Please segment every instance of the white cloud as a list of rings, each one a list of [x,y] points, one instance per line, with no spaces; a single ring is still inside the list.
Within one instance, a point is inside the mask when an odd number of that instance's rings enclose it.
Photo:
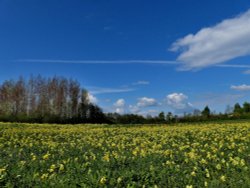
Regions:
[[[157,106],[157,102],[156,99],[152,98],[144,97],[140,98],[138,100],[137,106],[140,107],[146,107],[153,106]]]
[[[125,109],[123,108],[116,108],[115,111],[116,113],[123,114],[125,111]]]
[[[98,99],[93,95],[89,93],[88,94],[88,98],[90,103],[97,104],[98,103]]]
[[[125,105],[125,100],[123,99],[118,99],[114,104],[115,107],[124,107]]]
[[[107,98],[108,99],[103,100],[108,103],[111,102],[111,99]]]
[[[102,29],[105,31],[109,31],[115,29],[111,26],[106,26]]]
[[[130,113],[138,114],[143,115],[147,114],[148,111],[148,114],[152,113],[151,109],[150,109],[147,111],[145,111],[145,108],[151,107],[155,107],[159,105],[156,99],[147,97],[141,97],[143,98],[138,98],[138,100],[136,104],[134,105],[129,105],[129,108],[128,109]],[[154,110],[153,108],[152,110]]]
[[[217,107],[223,107],[223,111],[224,109],[224,107],[228,104],[233,105],[238,101],[246,96],[246,95],[241,93],[241,94],[222,93],[221,93],[200,93],[195,96],[196,101],[192,104],[197,107],[198,105],[201,109],[205,107],[203,106],[209,105],[210,108],[210,106]]]
[[[150,109],[146,111],[142,111],[137,114],[141,115],[145,117],[150,116],[157,116],[159,113],[159,111],[154,109]]]
[[[19,62],[38,63],[53,63],[70,64],[175,64],[176,62],[176,61],[158,60],[72,60],[54,59],[16,59],[18,60],[14,60],[14,62]]]
[[[242,73],[244,74],[250,74],[250,70],[247,70]]]
[[[171,50],[176,51],[181,50],[181,53],[177,59],[181,65],[180,69],[185,70],[198,69],[222,63],[235,58],[243,56],[250,55],[250,9],[243,14],[233,18],[225,20],[212,27],[203,28],[195,34],[190,34],[176,41],[172,46]]]
[[[118,99],[113,105],[115,108],[115,112],[121,114],[123,114],[125,111],[125,100],[123,99]]]
[[[190,111],[188,110],[192,109],[193,105],[191,103],[187,102],[188,97],[182,93],[174,93],[170,94],[166,96],[167,104],[172,108],[177,111]]]
[[[232,84],[231,89],[241,91],[249,91],[250,89],[250,85],[242,84],[243,85],[239,85],[237,86],[233,85]]]
[[[129,105],[129,110],[131,113],[135,113],[136,114],[140,112],[140,108],[136,105]]]
[[[146,113],[145,108],[152,107],[156,107],[158,104],[156,100],[157,99],[145,97],[141,97],[143,98],[138,98],[138,100],[136,104],[132,105],[133,104],[127,105],[126,106],[126,101],[123,99],[122,98],[117,100],[117,101],[113,103],[113,107],[112,108],[114,112],[121,114],[128,113],[139,114]],[[152,114],[152,111],[150,111],[148,112]],[[149,108],[148,110],[150,110]]]
[[[151,83],[149,81],[141,80],[136,82],[135,82],[131,85],[147,85]]]
[[[217,66],[215,67],[229,68],[250,68],[250,65],[238,64],[219,64],[214,66]]]
[[[130,92],[136,90],[133,88],[109,88],[93,87],[88,87],[88,90],[93,94],[99,94],[114,93],[119,93]]]

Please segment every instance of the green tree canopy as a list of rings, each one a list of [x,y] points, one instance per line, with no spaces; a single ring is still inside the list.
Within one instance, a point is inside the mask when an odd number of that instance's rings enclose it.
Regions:
[[[242,113],[242,109],[239,103],[236,103],[234,106],[234,108],[233,113],[236,114],[241,114]]]
[[[211,112],[210,111],[209,107],[207,106],[206,106],[201,113],[203,115],[201,116],[208,117],[209,117]]]

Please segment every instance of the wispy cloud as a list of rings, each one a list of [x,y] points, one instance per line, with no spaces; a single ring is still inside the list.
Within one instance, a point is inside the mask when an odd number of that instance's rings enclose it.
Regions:
[[[142,80],[132,83],[132,85],[149,85],[151,83],[149,81]]]
[[[239,100],[240,99],[245,97],[245,94],[240,94],[222,93],[201,93],[196,96],[196,101],[192,103],[196,106],[200,106],[204,107],[206,105],[213,106],[224,105],[224,106],[228,104],[233,104]]]
[[[152,116],[156,116],[161,112],[159,110],[153,109],[148,109],[150,110],[142,111],[138,112],[138,114],[143,116],[146,117],[149,115]]]
[[[18,62],[37,63],[53,63],[70,64],[176,64],[176,61],[155,60],[64,60],[46,59],[18,59],[13,61]]]
[[[102,29],[105,31],[110,31],[115,28],[112,26],[106,26]]]
[[[245,74],[250,74],[250,70],[246,70],[242,73]]]
[[[237,85],[232,85],[230,88],[234,90],[241,91],[250,91],[250,85],[242,84],[243,85],[239,85],[235,86]]]
[[[87,87],[87,88],[91,94],[99,94],[114,93],[121,93],[135,91],[135,89],[133,88],[110,88],[94,87]]]
[[[137,105],[129,105],[129,111],[130,113],[134,113],[138,114],[141,110]]]
[[[181,53],[177,59],[181,65],[180,70],[186,70],[199,69],[218,64],[222,63],[235,58],[243,56],[250,55],[250,9],[248,11],[236,17],[229,19],[223,21],[212,27],[203,28],[195,34],[190,34],[176,41],[172,46],[170,50],[175,51],[181,50]]]
[[[250,65],[238,64],[218,64],[220,65],[215,65],[216,67],[227,68],[250,68]]]
[[[215,65],[216,67],[225,68],[230,68],[243,69],[247,69],[249,70],[245,70],[241,73],[248,75],[250,74],[250,65],[238,64],[240,65],[234,64],[218,64],[220,65]]]

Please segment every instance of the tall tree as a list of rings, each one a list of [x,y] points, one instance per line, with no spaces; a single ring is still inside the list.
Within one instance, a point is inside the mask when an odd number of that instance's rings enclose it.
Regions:
[[[233,113],[233,107],[232,107],[229,105],[227,105],[225,110],[225,114],[229,114]]]
[[[164,112],[160,112],[158,116],[159,120],[162,122],[166,121],[165,120],[165,116]]]
[[[88,117],[89,121],[94,123],[95,122],[100,123],[105,122],[105,116],[102,111],[98,106],[93,104],[89,104],[88,107],[88,112],[89,110]]]
[[[44,117],[49,114],[49,100],[48,93],[47,80],[39,75],[36,79],[36,93],[38,97],[37,104],[37,113],[40,117]]]
[[[209,107],[207,106],[205,106],[205,107],[202,112],[201,111],[202,116],[207,117],[205,118],[209,117],[211,112],[210,111]]]
[[[238,115],[242,113],[242,109],[239,103],[236,103],[234,106],[233,114],[234,112],[234,114],[238,114]]]
[[[250,113],[250,103],[246,102],[244,102],[243,105],[243,112],[246,113]]]
[[[81,93],[79,108],[79,115],[77,115],[81,118],[86,119],[90,116],[89,113],[90,113],[89,110],[89,104],[88,93],[84,88],[83,90],[82,88]]]
[[[167,122],[171,122],[173,118],[173,116],[172,112],[168,112],[166,116],[166,118]]]
[[[72,117],[76,117],[78,114],[78,106],[80,95],[80,86],[78,82],[76,81],[70,80],[69,83],[69,91],[70,103],[71,109],[70,116]]]
[[[70,80],[60,77],[55,76],[48,79],[39,75],[35,77],[31,76],[27,83],[21,76],[17,81],[9,80],[5,81],[0,87],[0,118],[12,118],[13,120],[24,119],[28,119],[41,122],[65,122],[69,121],[80,122],[87,122],[91,120],[93,122],[99,122],[104,120],[102,110],[97,106],[91,104],[88,97],[88,93],[85,89],[81,89],[80,84],[75,80]]]
[[[201,111],[198,109],[194,109],[193,114],[195,116],[200,116],[201,115]]]
[[[67,106],[65,105],[67,104],[68,84],[67,80],[63,78],[62,77],[59,81],[57,97],[57,108],[58,114],[61,118],[66,117]]]
[[[36,108],[36,95],[35,90],[36,92],[35,83],[35,79],[32,74],[28,82],[27,89],[27,103],[28,101],[27,106],[27,115],[30,116],[34,116],[34,111],[35,113],[37,109]]]
[[[27,97],[26,96],[26,88],[24,79],[21,76],[18,81],[15,84],[13,93],[14,107],[14,112],[13,112],[15,116],[22,115],[20,114],[24,115],[26,114],[26,110],[27,106],[26,101]]]
[[[15,105],[14,107],[14,99],[13,92],[14,94],[15,82],[13,80],[9,80],[4,82],[1,87],[0,100],[0,107],[2,115],[9,116],[14,114]]]

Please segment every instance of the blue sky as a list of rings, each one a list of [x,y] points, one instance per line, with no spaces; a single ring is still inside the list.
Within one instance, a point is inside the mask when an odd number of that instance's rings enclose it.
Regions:
[[[250,2],[243,0],[208,0],[204,1],[196,0],[155,1],[135,0],[86,0],[82,1],[78,0],[0,0],[0,81],[17,78],[21,75],[25,77],[40,74],[47,77],[57,75],[78,79],[81,85],[89,90],[91,100],[101,106],[105,112],[136,113],[144,115],[149,114],[155,115],[161,111],[178,113],[189,112],[196,108],[201,109],[206,105],[218,112],[224,112],[226,105],[232,105],[237,102],[250,101],[250,11]]]

